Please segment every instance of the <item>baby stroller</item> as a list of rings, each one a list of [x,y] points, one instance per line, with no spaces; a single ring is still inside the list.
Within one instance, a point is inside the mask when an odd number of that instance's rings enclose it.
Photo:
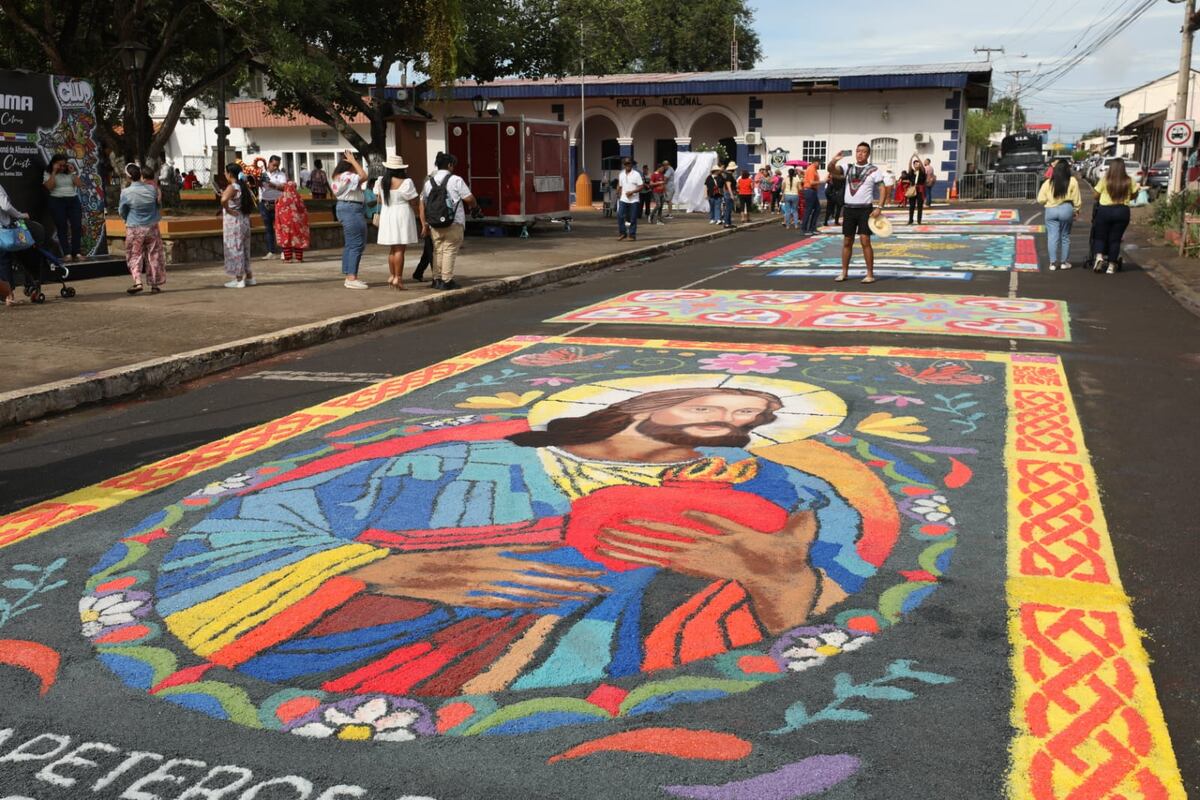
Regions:
[[[23,273],[25,294],[34,303],[39,304],[44,303],[46,299],[42,284],[57,282],[61,284],[60,297],[69,298],[76,296],[76,290],[65,282],[70,278],[70,271],[60,258],[49,249],[44,225],[32,220],[27,220],[25,224],[33,236],[35,243],[32,248],[12,253],[12,266]]]

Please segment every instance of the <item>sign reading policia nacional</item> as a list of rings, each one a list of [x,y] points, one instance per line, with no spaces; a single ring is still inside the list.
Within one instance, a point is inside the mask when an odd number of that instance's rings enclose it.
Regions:
[[[677,96],[651,97],[642,97],[614,98],[616,106],[620,108],[639,108],[656,106],[669,107],[692,106],[702,106],[704,101],[698,96],[675,95]]]

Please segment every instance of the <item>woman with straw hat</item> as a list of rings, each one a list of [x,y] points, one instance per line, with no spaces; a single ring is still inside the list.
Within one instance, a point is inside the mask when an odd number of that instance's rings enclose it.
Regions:
[[[384,173],[376,183],[375,194],[379,199],[378,232],[377,243],[390,247],[388,258],[390,275],[389,284],[398,290],[403,290],[402,277],[406,247],[419,242],[417,226],[417,211],[418,193],[413,182],[407,175],[407,165],[401,156],[394,154],[388,157],[384,164]]]

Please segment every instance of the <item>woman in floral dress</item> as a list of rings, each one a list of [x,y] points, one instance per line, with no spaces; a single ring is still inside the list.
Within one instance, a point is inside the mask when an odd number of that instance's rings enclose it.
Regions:
[[[224,270],[231,278],[223,287],[239,289],[256,283],[250,267],[250,215],[253,211],[252,190],[248,185],[239,165],[235,163],[226,166],[228,182],[220,197],[223,218]]]
[[[288,182],[285,186],[282,197],[276,202],[275,230],[276,240],[282,250],[284,262],[303,262],[304,250],[310,246],[310,231],[307,210],[295,182]]]

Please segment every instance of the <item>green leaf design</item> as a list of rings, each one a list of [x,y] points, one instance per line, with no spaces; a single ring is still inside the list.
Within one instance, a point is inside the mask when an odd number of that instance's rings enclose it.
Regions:
[[[35,565],[21,563],[23,564],[17,564],[11,565],[11,570],[22,572],[42,572],[42,568]]]
[[[867,699],[893,701],[902,701],[912,699],[916,696],[913,692],[897,687],[867,684],[857,687],[856,694]]]
[[[893,680],[902,679],[909,679],[933,685],[947,684],[957,681],[952,677],[928,671],[913,670],[910,665],[916,661],[900,659],[889,664],[887,676]]]
[[[31,581],[24,579],[9,579],[0,583],[4,588],[21,591],[29,590],[33,590],[35,587]]]
[[[518,702],[500,709],[481,720],[463,732],[463,735],[476,735],[509,721],[547,711],[559,711],[589,715],[602,719],[608,719],[610,715],[602,709],[581,699],[561,697],[547,697]]]
[[[827,708],[819,712],[813,717],[813,721],[828,721],[851,722],[866,721],[872,717],[869,713],[853,709],[831,708]]]

